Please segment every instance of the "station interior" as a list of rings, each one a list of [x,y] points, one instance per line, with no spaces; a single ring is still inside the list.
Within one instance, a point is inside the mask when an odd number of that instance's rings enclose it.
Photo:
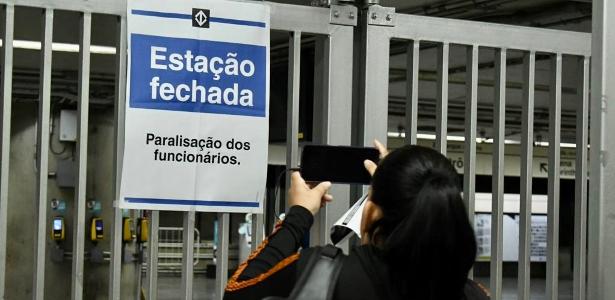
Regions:
[[[8,207],[6,299],[32,299],[35,228],[33,213],[38,206],[33,188],[37,183],[37,132],[41,53],[31,41],[41,41],[43,8],[15,6],[15,15],[14,54]],[[50,225],[58,215],[67,220],[66,239],[61,242],[47,240],[45,276],[45,299],[69,299],[71,286],[72,221],[74,217],[76,134],[77,121],[80,12],[58,9],[54,11],[53,43],[59,45],[53,52],[52,68],[47,220]],[[92,18],[90,83],[86,194],[87,203],[86,220],[100,217],[108,229],[113,222],[115,141],[116,63],[117,17],[93,13]],[[589,33],[592,29],[592,4],[590,0],[381,0],[379,6],[394,7],[396,13]],[[503,299],[517,299],[517,250],[519,239],[518,225],[520,182],[523,85],[523,51],[508,50],[506,76],[504,187],[504,226]],[[559,299],[573,299],[575,187],[576,145],[580,70],[577,57],[563,55],[562,71],[561,144],[559,234]],[[475,229],[478,240],[479,254],[473,270],[474,279],[488,287],[490,283],[490,217],[492,193],[495,87],[495,49],[482,46],[479,51],[478,90],[476,169],[476,209]],[[548,155],[550,82],[552,73],[551,54],[536,52],[533,193],[531,284],[531,299],[545,299],[546,253],[546,204],[548,191]],[[270,55],[269,150],[264,228],[266,233],[271,232],[277,214],[285,210],[285,177],[281,176],[286,168],[288,75],[290,46],[287,32],[271,31]],[[468,71],[467,46],[450,44],[448,91],[447,155],[463,179],[465,163],[463,138],[466,131],[465,114]],[[161,211],[159,220],[158,263],[158,299],[177,299],[180,292],[183,245],[183,212]],[[391,150],[405,145],[408,72],[408,41],[392,39],[390,43],[388,97],[387,145]],[[299,129],[299,148],[316,142],[318,114],[313,101],[318,88],[318,36],[306,33],[301,38]],[[438,45],[427,42],[420,46],[417,143],[429,147],[436,147]],[[193,295],[195,299],[214,299],[217,213],[196,213],[195,231]],[[85,243],[84,299],[108,299],[111,240],[109,229],[101,241]],[[146,282],[147,243],[131,241],[122,245],[122,299],[136,299]],[[247,235],[253,218],[245,214],[231,214],[229,233],[229,275],[248,256],[251,247]],[[140,218],[149,218],[151,211],[125,211],[124,216],[133,220],[134,227]],[[288,0],[279,2],[296,5],[320,5],[319,1]],[[351,238],[350,245],[359,243]]]

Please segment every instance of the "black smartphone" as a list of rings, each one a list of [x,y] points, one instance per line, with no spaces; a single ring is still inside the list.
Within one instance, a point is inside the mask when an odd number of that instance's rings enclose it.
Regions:
[[[345,183],[368,184],[371,182],[371,177],[364,166],[364,162],[367,158],[377,163],[379,160],[379,151],[374,148],[339,146],[306,145],[303,149],[301,160],[301,174],[306,181],[320,182],[325,181],[329,181],[337,183]]]

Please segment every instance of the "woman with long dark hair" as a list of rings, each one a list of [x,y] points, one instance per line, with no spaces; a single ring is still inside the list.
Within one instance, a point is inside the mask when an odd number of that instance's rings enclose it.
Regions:
[[[396,150],[387,155],[384,146],[375,142],[383,157],[378,165],[370,161],[365,162],[366,167],[373,177],[369,196],[364,209],[361,227],[362,235],[362,245],[352,248],[350,253],[344,260],[337,281],[333,283],[333,299],[419,299],[423,300],[464,299],[488,299],[486,292],[467,278],[476,256],[476,241],[461,195],[458,174],[447,158],[434,150],[418,146],[406,146]],[[227,285],[225,299],[261,299],[268,296],[288,296],[305,267],[306,263],[315,251],[311,248],[297,252],[313,221],[313,217],[325,203],[332,200],[327,193],[330,183],[324,182],[311,189],[296,171],[291,175],[291,187],[289,191],[289,210],[285,219],[251,257],[240,266]]]

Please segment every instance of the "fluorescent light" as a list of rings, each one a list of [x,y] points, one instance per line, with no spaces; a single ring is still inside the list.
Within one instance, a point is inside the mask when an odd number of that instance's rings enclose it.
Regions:
[[[563,148],[576,148],[576,144],[570,143],[560,143],[560,147]],[[549,145],[549,143],[547,142],[535,142],[535,146],[536,145],[544,147],[548,147]]]
[[[430,140],[435,140],[436,138],[436,136],[431,134],[417,134],[417,138],[419,139]],[[404,139],[405,138],[405,134],[403,134]]]
[[[452,141],[458,141],[462,142],[465,141],[465,137],[461,136],[447,136],[447,140]]]
[[[436,135],[432,134],[427,134],[417,133],[417,139],[426,140],[436,140]],[[388,132],[387,136],[391,138],[405,138],[405,132],[398,133],[400,132]],[[455,136],[449,135],[447,137],[447,141],[453,141],[464,142],[466,137],[460,136]],[[479,143],[493,144],[493,139],[476,138],[476,142]],[[576,148],[576,144],[570,143],[560,143],[560,148]],[[520,141],[510,140],[505,140],[504,143],[511,145],[521,145]],[[549,142],[534,142],[535,146],[545,147],[549,147]]]
[[[41,42],[37,41],[17,40],[13,40],[13,47],[19,49],[37,50],[41,50]],[[79,53],[79,44],[61,43],[52,43],[52,51]],[[90,45],[90,52],[93,54],[99,54],[112,55],[116,54],[116,48],[114,47],[95,45]],[[0,46],[3,46],[3,41],[0,39]]]
[[[115,55],[116,53],[116,49],[115,47],[105,46],[95,45],[91,45],[90,48],[90,52],[93,53],[100,54]]]
[[[41,48],[41,43],[39,42],[30,41],[14,40],[13,43],[13,47],[16,48],[32,50],[40,50]],[[2,40],[2,45],[4,45],[3,42]]]
[[[417,139],[428,140],[436,140],[436,135],[432,134],[426,134],[418,133],[417,135]],[[447,141],[457,141],[461,142],[465,141],[465,137],[463,136],[454,136],[450,135],[448,136],[447,137]],[[387,136],[393,138],[405,138],[405,133],[389,132],[388,131]],[[479,143],[493,143],[493,140],[491,139],[476,138],[476,142]],[[507,144],[519,144],[519,142],[518,141],[510,140],[505,140],[506,145]]]

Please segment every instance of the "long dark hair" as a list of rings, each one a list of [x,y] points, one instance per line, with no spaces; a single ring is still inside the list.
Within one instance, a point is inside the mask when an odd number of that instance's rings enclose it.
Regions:
[[[399,288],[400,296],[406,299],[437,300],[450,299],[461,299],[468,272],[475,261],[476,251],[475,235],[469,221],[465,206],[462,200],[458,174],[447,158],[434,150],[418,146],[405,146],[392,152],[381,161],[373,177],[371,200],[382,209],[383,216],[367,229],[372,244],[381,249],[392,279]]]

